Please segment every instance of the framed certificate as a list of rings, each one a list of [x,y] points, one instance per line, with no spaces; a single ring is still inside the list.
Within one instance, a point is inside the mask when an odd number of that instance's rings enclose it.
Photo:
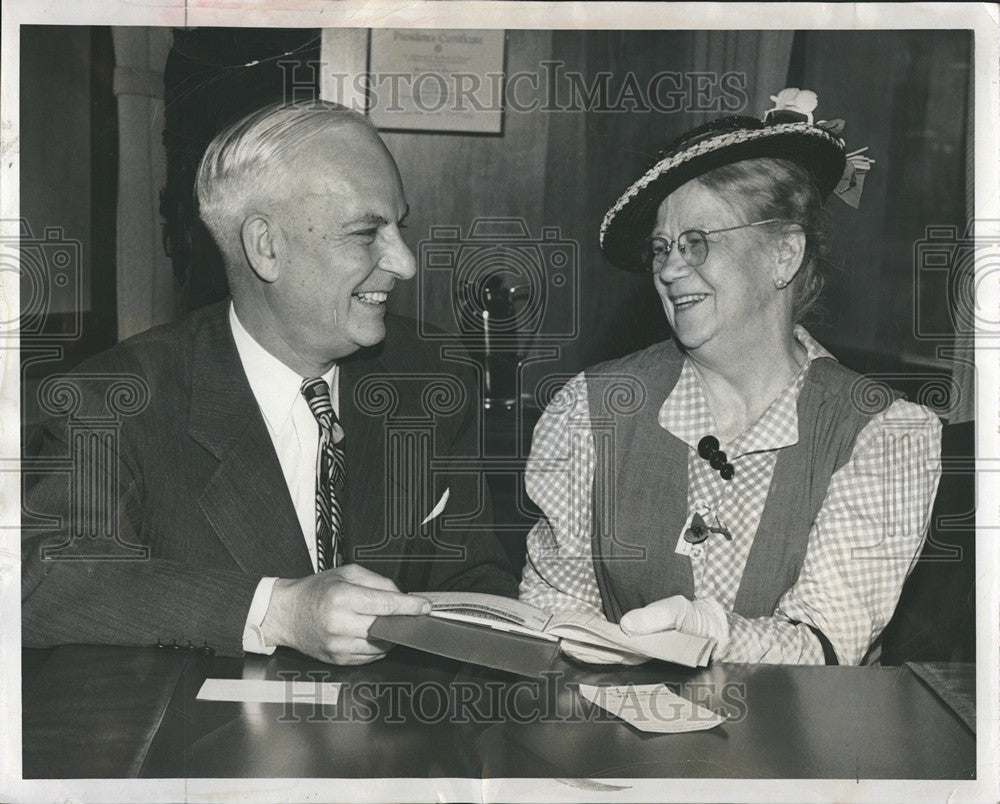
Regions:
[[[498,134],[502,132],[503,116],[505,31],[501,29],[424,30],[409,28],[405,29],[372,29],[370,42],[368,86],[368,114],[379,129]]]

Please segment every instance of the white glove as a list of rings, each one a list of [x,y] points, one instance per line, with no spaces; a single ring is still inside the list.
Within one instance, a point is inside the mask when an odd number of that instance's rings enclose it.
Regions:
[[[690,601],[681,594],[668,598],[659,600],[626,613],[620,623],[622,630],[631,635],[644,635],[666,630],[676,629],[690,634],[705,636],[714,640],[717,644],[712,656],[718,658],[723,654],[729,642],[729,625],[726,612],[718,602],[711,598],[703,598]]]

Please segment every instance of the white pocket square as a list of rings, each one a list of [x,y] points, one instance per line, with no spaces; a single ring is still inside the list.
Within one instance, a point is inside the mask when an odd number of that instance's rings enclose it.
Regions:
[[[450,495],[450,487],[446,488],[440,499],[431,511],[421,523],[420,526],[422,527],[440,515],[444,511]]]

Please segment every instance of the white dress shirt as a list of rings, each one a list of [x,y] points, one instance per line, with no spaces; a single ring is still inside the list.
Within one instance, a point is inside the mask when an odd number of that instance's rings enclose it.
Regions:
[[[319,426],[300,389],[304,379],[261,346],[244,328],[231,303],[229,317],[231,329],[242,365],[272,440],[314,570],[317,566],[315,489]],[[276,646],[265,645],[260,629],[270,601],[275,578],[263,578],[258,585],[248,613],[243,638],[243,648],[247,652],[272,654]],[[339,415],[339,373],[336,365],[322,376],[331,389],[331,401],[334,411]]]

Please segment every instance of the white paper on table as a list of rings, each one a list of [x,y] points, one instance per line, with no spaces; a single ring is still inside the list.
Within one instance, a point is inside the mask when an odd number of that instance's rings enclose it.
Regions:
[[[579,691],[584,698],[643,731],[661,733],[678,733],[710,729],[724,722],[726,718],[704,707],[697,705],[673,692],[664,684],[609,686],[602,687],[580,684]]]
[[[206,700],[271,703],[296,703],[318,705],[335,705],[338,701],[341,683],[337,682],[231,679],[207,678],[197,694],[197,699]]]

